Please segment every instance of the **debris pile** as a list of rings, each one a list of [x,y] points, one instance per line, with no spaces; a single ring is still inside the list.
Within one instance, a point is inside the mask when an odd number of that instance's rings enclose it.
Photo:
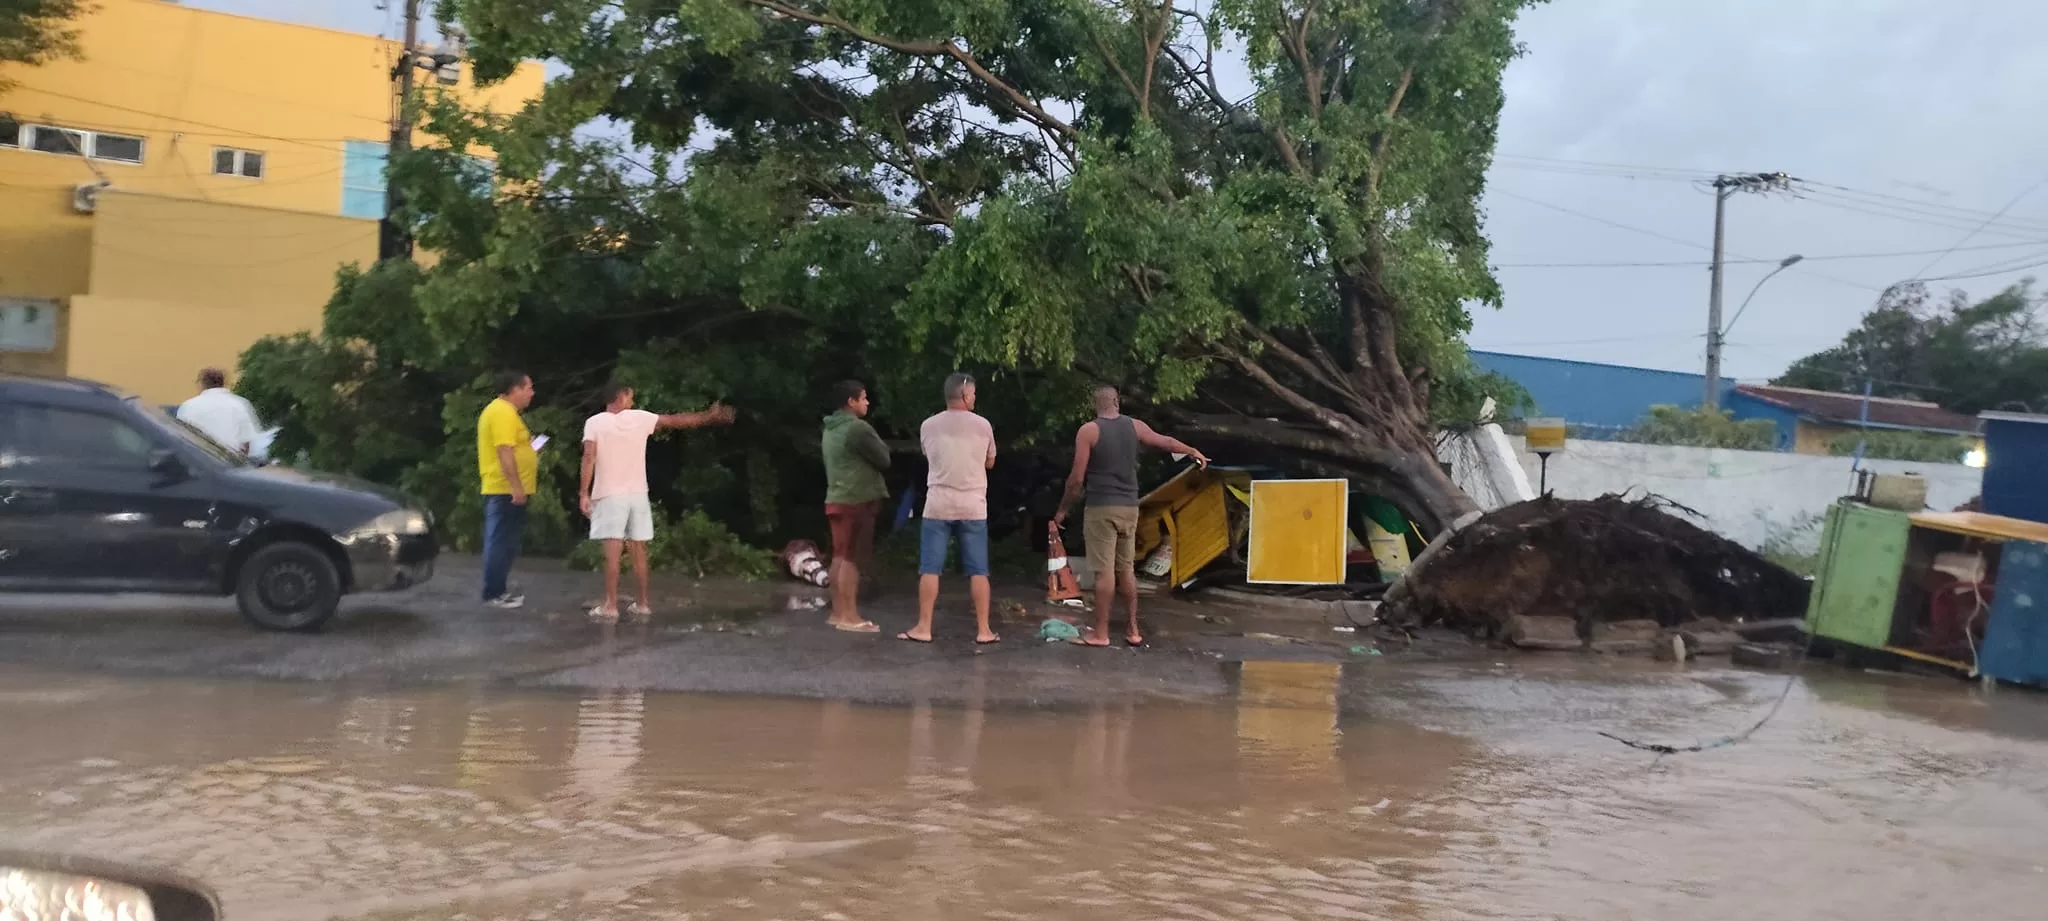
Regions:
[[[1748,549],[1671,513],[1698,514],[1660,497],[1628,498],[1611,494],[1592,500],[1567,500],[1547,496],[1498,509],[1458,531],[1406,579],[1381,612],[1382,619],[1409,625],[1437,624],[1514,641],[1514,634],[1544,632],[1532,619],[1545,619],[1558,634],[1556,617],[1571,622],[1569,635],[1545,635],[1531,645],[1567,646],[1573,634],[1584,644],[1601,638],[1625,622],[1649,621],[1664,629],[1700,622],[1799,616],[1805,610],[1808,588],[1805,580]]]

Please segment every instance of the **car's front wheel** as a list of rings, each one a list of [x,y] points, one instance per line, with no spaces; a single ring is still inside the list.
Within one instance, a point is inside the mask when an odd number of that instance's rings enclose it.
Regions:
[[[340,576],[334,563],[321,549],[306,544],[286,541],[260,547],[243,563],[237,578],[237,600],[242,615],[253,624],[264,629],[287,631],[317,631],[336,613],[341,594]]]

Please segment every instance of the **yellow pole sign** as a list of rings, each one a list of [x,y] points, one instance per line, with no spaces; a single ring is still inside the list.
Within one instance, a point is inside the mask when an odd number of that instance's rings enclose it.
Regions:
[[[1535,418],[1527,420],[1525,436],[1527,450],[1537,454],[1560,452],[1566,449],[1566,425],[1563,418]]]

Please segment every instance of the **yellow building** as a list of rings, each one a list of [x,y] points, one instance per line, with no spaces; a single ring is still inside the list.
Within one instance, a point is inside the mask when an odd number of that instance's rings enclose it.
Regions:
[[[262,336],[316,328],[340,265],[374,262],[384,199],[383,165],[394,102],[391,74],[402,50],[397,41],[193,9],[165,0],[96,0],[97,9],[78,22],[83,57],[32,68],[8,65],[3,75],[19,84],[0,96],[0,369],[100,379],[165,404],[188,396],[201,367],[233,368],[241,351]],[[530,63],[499,85],[475,91],[465,66],[419,73],[422,84],[442,83],[480,107],[510,112],[541,92],[541,66]]]

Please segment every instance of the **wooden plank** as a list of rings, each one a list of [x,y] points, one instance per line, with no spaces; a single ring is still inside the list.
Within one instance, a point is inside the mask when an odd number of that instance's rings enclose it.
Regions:
[[[1914,526],[1921,527],[1969,536],[1995,540],[2024,540],[2048,544],[2048,523],[2035,522],[1976,512],[1921,512],[1909,516]]]

